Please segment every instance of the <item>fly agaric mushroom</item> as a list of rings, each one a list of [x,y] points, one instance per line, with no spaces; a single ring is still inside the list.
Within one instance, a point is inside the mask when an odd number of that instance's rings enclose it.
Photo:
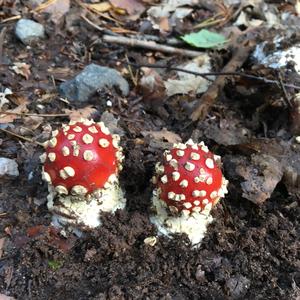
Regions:
[[[210,212],[212,208],[227,191],[227,186],[228,182],[222,174],[220,167],[220,157],[210,152],[203,142],[196,144],[191,139],[184,143],[174,144],[172,149],[164,151],[164,158],[163,163],[156,163],[156,174],[153,178],[155,186],[152,199],[154,214],[150,219],[157,227],[160,233],[168,236],[173,233],[186,233],[193,245],[198,244],[204,236],[207,226],[213,220]]]
[[[44,164],[43,166],[42,177],[48,184],[49,193],[48,197],[48,209],[53,212],[53,224],[59,226],[68,224],[75,225],[81,225],[87,228],[97,227],[100,223],[99,215],[101,211],[113,212],[117,209],[124,209],[126,201],[118,182],[118,171],[122,169],[122,162],[123,158],[122,149],[119,145],[120,136],[113,134],[112,136],[103,122],[96,123],[92,120],[83,119],[77,122],[72,121],[67,125],[63,125],[61,129],[52,132],[52,138],[45,143],[46,152],[41,156],[41,160]]]

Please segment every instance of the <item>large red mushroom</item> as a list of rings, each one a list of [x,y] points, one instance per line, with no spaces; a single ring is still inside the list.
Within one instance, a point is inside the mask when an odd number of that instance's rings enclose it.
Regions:
[[[52,132],[52,138],[45,143],[45,153],[41,156],[41,160],[44,164],[42,174],[44,180],[47,181],[49,189],[48,202],[48,209],[54,213],[53,223],[58,226],[67,224],[78,225],[85,227],[92,228],[101,224],[99,216],[101,211],[113,212],[119,208],[121,209],[125,207],[125,200],[118,181],[118,173],[122,168],[122,162],[123,158],[122,149],[119,145],[120,136],[110,134],[108,128],[101,122],[97,123],[92,120],[83,119],[77,122],[73,121],[66,125],[63,125],[61,129]]]
[[[151,217],[151,221],[157,225],[159,232],[168,236],[173,233],[186,233],[193,245],[198,244],[202,239],[206,231],[207,226],[212,220],[210,213],[212,208],[227,191],[227,181],[222,174],[220,166],[220,157],[210,152],[203,142],[196,144],[191,139],[185,143],[174,144],[173,149],[164,151],[164,156],[163,163],[157,163],[156,168],[156,174],[153,179],[155,186],[152,200],[154,213]]]

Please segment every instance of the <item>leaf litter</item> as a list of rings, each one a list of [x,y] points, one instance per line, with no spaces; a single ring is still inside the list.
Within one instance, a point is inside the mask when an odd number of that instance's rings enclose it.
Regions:
[[[219,77],[209,76],[210,80],[183,71],[205,72],[220,71],[229,63],[235,67],[234,48],[242,46],[243,41],[255,46],[266,41],[265,52],[272,55],[277,46],[275,36],[285,36],[278,50],[287,49],[299,43],[295,30],[299,24],[296,3],[279,4],[268,1],[175,1],[171,0],[159,1],[43,1],[37,6],[31,0],[23,4],[4,2],[5,11],[0,14],[0,21],[10,25],[30,11],[33,19],[47,27],[47,39],[37,42],[36,47],[26,48],[15,39],[13,29],[0,36],[0,61],[8,62],[0,66],[2,85],[14,93],[3,95],[0,116],[1,128],[12,127],[19,137],[0,132],[0,154],[18,162],[20,174],[17,179],[1,178],[0,237],[7,239],[2,249],[0,277],[0,298],[6,295],[36,299],[62,298],[69,299],[139,299],[151,296],[158,300],[168,295],[175,299],[267,299],[291,298],[297,295],[299,262],[297,252],[297,233],[299,229],[299,153],[297,88],[280,85],[279,78],[285,83],[296,86],[300,83],[299,77],[289,62],[279,77],[276,66],[273,70],[254,61],[251,50],[234,71],[267,78],[279,84],[267,84],[263,81],[239,76],[222,76],[222,84],[210,93],[216,100],[201,120],[191,121],[190,114]],[[117,212],[115,216],[103,215],[103,226],[79,240],[72,237],[66,238],[51,228],[49,212],[46,207],[46,187],[41,183],[39,156],[43,150],[29,140],[43,141],[49,138],[51,130],[70,120],[77,120],[82,117],[105,120],[113,131],[122,133],[122,143],[126,156],[124,170],[121,174],[128,201],[128,210]],[[151,187],[149,183],[155,163],[163,150],[175,142],[188,140],[191,136],[198,141],[204,140],[215,152],[223,156],[224,170],[230,182],[228,197],[220,203],[214,213],[217,219],[210,227],[200,250],[191,251],[183,236],[168,241],[159,237],[151,248],[142,241],[157,234],[148,219],[150,207]],[[70,103],[57,93],[57,87],[92,62],[116,69],[131,83],[128,97],[123,97],[118,89],[102,89],[91,95],[86,104]],[[142,50],[101,41],[103,32],[120,37],[150,41],[159,47]],[[194,46],[201,47],[197,59],[186,58],[185,52]],[[181,49],[181,56],[170,54],[162,46]],[[189,36],[190,45],[182,42],[181,36]],[[151,68],[151,64],[163,64],[162,68]],[[170,72],[169,66],[183,69]],[[140,72],[139,64],[146,67]]]

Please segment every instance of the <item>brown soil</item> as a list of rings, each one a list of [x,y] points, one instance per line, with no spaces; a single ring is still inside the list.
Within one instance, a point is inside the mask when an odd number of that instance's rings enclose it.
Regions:
[[[237,86],[247,88],[248,82],[231,82],[227,84],[223,94],[205,122],[190,124],[189,109],[183,110],[185,99],[174,97],[153,106],[146,101],[137,101],[142,94],[133,85],[126,104],[116,91],[101,91],[89,101],[97,111],[94,117],[97,121],[106,108],[104,100],[111,99],[114,107],[109,111],[120,118],[119,125],[125,132],[122,141],[126,157],[124,170],[121,175],[121,182],[126,193],[127,207],[125,211],[119,211],[114,215],[106,214],[102,215],[103,226],[79,239],[74,236],[66,239],[49,227],[52,218],[46,207],[47,187],[41,180],[39,156],[42,152],[42,148],[32,143],[22,141],[0,132],[0,156],[12,158],[18,162],[20,174],[16,179],[2,178],[0,182],[0,213],[0,238],[5,236],[2,257],[0,253],[0,292],[18,299],[91,299],[170,299],[174,300],[191,299],[299,299],[300,274],[299,245],[299,206],[297,194],[288,193],[286,186],[280,182],[269,199],[259,206],[243,198],[240,186],[241,178],[236,174],[231,159],[240,151],[221,145],[205,134],[205,127],[226,120],[234,120],[248,129],[252,137],[274,137],[287,141],[291,138],[286,109],[267,104],[262,114],[256,114],[257,109],[272,99],[283,97],[279,88],[266,87],[254,81],[251,94],[238,90]],[[156,160],[160,157],[164,144],[142,136],[141,131],[160,130],[164,127],[180,136],[184,140],[192,136],[204,141],[217,153],[223,156],[225,176],[230,180],[229,193],[217,206],[213,213],[215,221],[210,226],[200,248],[192,250],[185,235],[172,238],[159,237],[156,245],[152,247],[144,243],[145,238],[157,234],[156,229],[149,221],[150,202],[152,190],[150,182]],[[79,19],[70,33],[63,27],[54,28],[50,21],[40,19],[46,24],[49,36],[46,40],[29,49],[16,40],[13,30],[13,23],[8,23],[4,42],[5,48],[3,59],[5,63],[0,66],[2,87],[9,86],[18,96],[27,99],[30,112],[41,113],[61,113],[63,108],[76,109],[74,105],[65,104],[57,95],[41,101],[42,96],[56,91],[53,80],[58,84],[63,80],[70,78],[90,62],[117,68],[114,62],[108,64],[109,58],[120,58],[127,54],[139,61],[143,60],[144,51],[136,49],[129,52],[125,48],[96,42],[98,32]],[[58,128],[61,122],[67,122],[68,118],[44,118],[39,121],[21,118],[11,123],[18,128],[41,122],[37,129],[22,134],[42,141],[46,139],[43,127],[50,124],[53,128]],[[11,71],[9,65],[20,58],[31,66],[31,77],[27,80]],[[62,73],[50,73],[49,68],[53,66],[65,69]],[[222,62],[222,53],[216,55],[216,62]],[[250,58],[244,68],[251,68]],[[283,128],[286,135],[276,134]],[[265,121],[265,127],[256,119]]]

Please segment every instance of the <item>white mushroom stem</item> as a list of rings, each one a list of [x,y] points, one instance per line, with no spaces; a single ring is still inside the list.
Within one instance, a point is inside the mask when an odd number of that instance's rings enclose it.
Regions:
[[[212,204],[207,204],[204,210],[200,211],[195,211],[190,214],[187,210],[184,210],[179,214],[175,208],[174,215],[170,215],[170,212],[174,207],[171,206],[168,208],[166,203],[160,199],[159,195],[160,193],[159,189],[155,189],[153,192],[152,201],[152,206],[154,213],[150,218],[151,222],[156,225],[159,234],[171,237],[172,234],[181,233],[186,233],[192,244],[195,247],[199,246],[201,241],[204,237],[207,230],[207,226],[213,221],[213,217],[210,214],[212,208]],[[228,181],[222,176],[222,184],[216,196],[214,203],[215,204],[228,192],[227,189]],[[194,191],[200,196],[204,196],[205,191]]]
[[[64,227],[69,224],[73,228],[80,227],[88,229],[89,228],[94,228],[101,225],[100,216],[101,212],[108,212],[113,213],[118,209],[125,209],[126,201],[117,179],[115,179],[113,183],[106,185],[106,188],[99,189],[88,195],[57,195],[57,198],[53,187],[49,186],[49,191],[47,207],[53,213],[52,224],[57,227]]]
[[[155,214],[150,217],[150,221],[155,224],[160,235],[164,235],[169,237],[173,234],[180,233],[185,233],[188,237],[194,247],[197,247],[205,235],[208,226],[213,220],[212,216],[210,215],[210,211],[194,212],[192,214],[188,215],[182,213],[179,215],[170,215],[170,213],[165,202],[159,199],[156,190],[153,193],[153,209],[155,210]]]

